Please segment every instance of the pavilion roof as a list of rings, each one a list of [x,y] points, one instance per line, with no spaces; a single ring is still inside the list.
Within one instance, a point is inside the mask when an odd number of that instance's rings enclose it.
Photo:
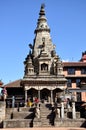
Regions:
[[[3,87],[9,88],[14,87],[21,87],[20,83],[21,81],[21,79],[17,80],[14,81],[4,85]]]

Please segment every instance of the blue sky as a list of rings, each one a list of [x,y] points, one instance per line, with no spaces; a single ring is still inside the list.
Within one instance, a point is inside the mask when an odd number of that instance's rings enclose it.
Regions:
[[[56,46],[56,50],[57,54],[61,57],[62,60],[74,61],[78,61],[81,58],[82,52],[86,50],[86,0],[0,0],[0,78],[4,83],[5,84],[18,79],[23,78],[24,72],[24,67],[23,62],[29,52],[29,49],[28,44],[33,42],[34,36],[35,38],[34,31],[36,27],[37,21],[37,20],[39,16],[39,12],[41,4],[45,2],[45,8],[47,20],[51,30],[51,37],[53,42]]]

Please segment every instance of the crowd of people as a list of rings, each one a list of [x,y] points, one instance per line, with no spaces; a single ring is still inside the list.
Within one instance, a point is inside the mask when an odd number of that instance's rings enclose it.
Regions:
[[[27,101],[27,106],[31,107],[31,106],[35,105],[36,107],[39,102],[39,99],[36,97],[35,96],[33,103],[29,97]]]

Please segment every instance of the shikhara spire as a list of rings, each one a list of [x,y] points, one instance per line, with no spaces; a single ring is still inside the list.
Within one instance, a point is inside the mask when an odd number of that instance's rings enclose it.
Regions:
[[[52,51],[53,53],[54,48],[51,38],[50,33],[50,29],[48,25],[46,16],[45,15],[45,10],[44,6],[45,8],[44,4],[42,4],[40,9],[39,16],[37,23],[37,26],[35,30],[35,37],[33,45],[32,53],[33,55],[33,59],[37,58],[38,56],[39,58],[42,52],[43,51],[47,52],[46,53],[49,57],[50,59],[51,55]]]
[[[36,29],[35,30],[35,36],[33,44],[34,45],[30,44],[29,45],[29,46],[32,51],[29,52],[31,52],[27,57],[24,63],[25,63],[25,77],[27,77],[33,75],[37,75],[41,76],[42,75],[46,76],[46,75],[50,76],[52,75],[56,75],[56,77],[59,75],[63,75],[62,63],[61,62],[58,55],[56,55],[55,50],[55,45],[53,45],[50,34],[50,29],[48,25],[46,16],[45,15],[45,8],[44,4],[42,4],[40,9],[39,16]]]
[[[45,14],[45,7],[44,9],[45,5],[43,4],[42,3],[41,8],[39,14],[38,22],[37,23],[37,27],[35,31],[35,32],[40,31],[41,31],[45,30],[50,32],[50,29],[47,23],[47,20]]]

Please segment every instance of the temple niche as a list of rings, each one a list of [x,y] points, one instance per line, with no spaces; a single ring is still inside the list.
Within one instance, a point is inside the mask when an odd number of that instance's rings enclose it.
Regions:
[[[45,10],[44,5],[41,5],[41,8],[39,13],[39,17],[37,22],[37,26],[34,32],[35,34],[35,39],[33,40],[33,44],[29,44],[30,49],[30,53],[27,56],[24,62],[25,67],[24,76],[21,82],[21,84],[24,88],[25,92],[25,100],[26,102],[28,98],[30,98],[32,102],[36,96],[37,97],[38,97],[40,101],[46,99],[47,101],[48,102],[53,103],[55,100],[57,93],[63,92],[65,88],[67,81],[64,76],[63,73],[63,67],[62,62],[59,56],[59,55],[56,54],[55,50],[55,46],[52,42],[50,34],[50,28],[49,28],[45,14]],[[28,93],[31,91],[31,94]]]

